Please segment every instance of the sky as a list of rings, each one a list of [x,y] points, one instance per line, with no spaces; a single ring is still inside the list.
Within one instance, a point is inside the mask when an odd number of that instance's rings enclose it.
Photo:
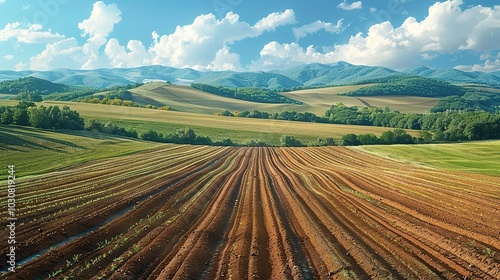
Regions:
[[[479,71],[490,72],[500,70],[500,5],[493,5],[498,1],[456,0],[439,1],[419,0],[272,0],[145,0],[141,1],[123,0],[0,0],[0,70],[49,70],[58,68],[79,69],[114,68],[129,68],[150,65],[160,65],[209,71],[222,70],[247,71],[264,71],[287,68],[303,64],[314,63],[330,64],[342,61],[357,65],[381,66],[402,71],[419,65],[433,69],[454,68],[465,71]]]

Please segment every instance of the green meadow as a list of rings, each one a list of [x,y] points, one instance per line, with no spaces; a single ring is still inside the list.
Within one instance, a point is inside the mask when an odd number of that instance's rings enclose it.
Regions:
[[[30,127],[23,127],[0,125],[0,166],[5,168],[9,165],[16,165],[16,175],[21,176],[43,174],[53,171],[59,171],[72,166],[94,160],[126,155],[143,150],[156,147],[162,144],[151,142],[143,141],[84,131],[56,131],[43,130]]]
[[[450,144],[437,144],[415,145],[366,146],[358,148],[378,155],[413,164],[418,164],[436,168],[451,170],[472,172],[500,176],[500,141],[483,141],[479,142],[458,143]]]

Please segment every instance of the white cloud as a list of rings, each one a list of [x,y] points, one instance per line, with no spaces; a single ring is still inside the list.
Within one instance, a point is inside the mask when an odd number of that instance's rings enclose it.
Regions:
[[[344,0],[344,1],[337,6],[337,7],[342,9],[345,10],[349,10],[362,9],[362,1],[357,1],[350,4],[347,4],[346,0]]]
[[[22,9],[25,10],[29,10],[30,8],[30,4],[26,4],[24,5],[23,5]]]
[[[121,12],[118,8],[116,4],[105,5],[103,1],[99,1],[94,3],[92,12],[89,18],[84,20],[78,24],[78,28],[83,31],[82,36],[90,35],[91,37],[96,36],[100,36],[107,37],[113,30],[115,24],[121,22]]]
[[[74,38],[69,38],[61,41],[48,44],[47,45],[44,51],[30,59],[30,69],[35,70],[48,70],[56,68],[63,68],[76,69],[81,68],[83,60],[82,55],[82,47],[78,46],[78,41]]]
[[[19,22],[15,22],[13,23],[7,23],[4,29],[0,30],[0,41],[16,40],[16,41],[24,43],[44,43],[53,42],[64,38],[64,36],[57,33],[53,34],[49,31],[40,31],[44,28],[40,24],[36,24],[26,25]]]
[[[268,70],[285,68],[305,63],[320,62],[327,62],[324,55],[318,53],[314,47],[310,46],[305,50],[299,45],[297,43],[283,44],[274,41],[265,45],[260,52],[261,58],[251,66],[251,70]]]
[[[277,27],[285,25],[292,24],[296,22],[294,11],[290,9],[288,9],[281,13],[276,12],[270,14],[266,17],[258,21],[254,26],[254,27],[257,31],[261,33],[267,31],[275,30]]]
[[[74,37],[47,44],[45,49],[39,54],[30,59],[30,69],[37,70],[47,70],[55,68],[90,69],[110,66],[110,60],[107,56],[103,54],[102,49],[108,41],[107,37],[113,30],[115,25],[121,21],[121,13],[116,4],[105,5],[101,0],[94,3],[92,12],[89,17],[78,24],[78,28],[82,31],[82,36],[88,36],[87,41],[81,47]]]
[[[108,41],[107,36],[114,30],[114,26],[122,20],[121,16],[121,12],[116,4],[105,5],[102,1],[99,1],[94,3],[92,12],[89,18],[84,20],[78,24],[79,29],[82,30],[82,36],[90,36],[82,49],[83,54],[86,60],[81,67],[83,69],[91,69],[110,66],[108,57],[104,56],[101,51],[102,47],[105,46]]]
[[[149,54],[142,43],[137,40],[132,40],[128,42],[127,47],[121,46],[118,40],[113,38],[107,42],[105,49],[105,53],[109,59],[111,67],[126,68],[136,67],[140,66],[150,64]]]
[[[484,64],[464,65],[460,65],[455,67],[456,69],[464,71],[478,71],[487,72],[500,71],[500,59],[496,59],[495,61],[489,60],[487,60]]]
[[[14,55],[6,55],[2,57],[6,60],[13,60],[15,58]]]
[[[425,60],[429,60],[429,61],[434,59],[437,58],[437,54],[435,53],[429,54],[431,53],[425,53],[421,54],[421,57]]]
[[[212,14],[198,16],[191,24],[183,26],[177,26],[175,32],[169,35],[160,35],[154,31],[152,35],[154,42],[149,51],[152,56],[152,64],[159,64],[170,65],[176,67],[188,67],[198,69],[211,68],[222,65],[214,62],[223,60],[222,56],[227,55],[229,60],[235,62],[236,56],[228,51],[228,46],[237,41],[260,36],[264,32],[273,30],[279,26],[290,24],[296,21],[293,10],[287,10],[281,13],[273,13],[260,20],[252,26],[246,22],[240,21],[238,15],[231,12],[227,13],[224,19],[219,20]],[[235,67],[239,66],[233,63]]]
[[[211,70],[227,70],[238,71],[242,70],[240,63],[240,59],[238,54],[234,53],[231,53],[229,47],[224,47],[217,51],[214,61],[207,67],[207,68]]]
[[[191,24],[180,26],[171,34],[162,35],[155,31],[151,32],[152,44],[146,48],[142,42],[137,40],[131,40],[125,45],[121,45],[117,39],[108,37],[114,29],[114,25],[121,21],[120,11],[115,4],[107,5],[100,1],[95,3],[91,14],[89,18],[79,23],[78,27],[82,30],[82,35],[89,37],[83,46],[78,45],[75,38],[64,40],[47,45],[44,51],[31,59],[31,69],[49,69],[58,67],[87,69],[105,67],[135,67],[145,65],[157,64],[198,69],[223,70],[241,70],[240,59],[239,55],[230,51],[230,47],[234,42],[259,36],[265,32],[273,31],[278,27],[296,22],[293,10],[287,10],[266,16],[253,25],[240,20],[239,15],[229,12],[224,18],[219,20],[212,14],[198,16]]]
[[[479,59],[482,60],[486,60],[490,58],[491,56],[491,55],[488,51],[487,53],[483,53],[481,54]]]
[[[342,24],[343,20],[344,19],[340,19],[335,26],[334,24],[328,22],[324,22],[319,20],[314,22],[310,24],[307,24],[297,28],[292,28],[294,34],[297,40],[298,40],[310,34],[317,32],[321,30],[324,30],[330,33],[335,34],[342,32],[343,28]]]
[[[20,62],[19,63],[15,65],[16,72],[17,71],[21,71],[26,70],[28,69],[28,65],[26,63]]]
[[[366,35],[359,33],[351,37],[348,43],[333,45],[328,51],[318,52],[311,46],[305,49],[298,45],[284,44],[279,47],[273,42],[265,46],[259,60],[255,62],[253,67],[269,65],[276,65],[280,62],[295,61],[304,63],[317,62],[330,63],[343,60],[354,64],[379,65],[399,69],[403,69],[424,59],[432,59],[440,54],[457,52],[463,50],[471,50],[481,53],[494,51],[500,49],[500,6],[489,7],[475,6],[462,10],[463,0],[452,0],[454,1],[437,2],[429,8],[429,12],[426,18],[419,22],[414,17],[408,17],[400,27],[394,27],[389,21],[372,25]],[[496,63],[491,61],[483,67],[490,68]]]
[[[0,5],[5,3],[7,1],[5,0],[0,0]]]
[[[83,69],[89,69],[100,68],[108,66],[105,57],[103,57],[100,50],[106,44],[107,40],[104,36],[97,35],[97,36],[91,36],[83,46],[82,51],[84,56],[86,60],[81,67]]]
[[[459,65],[454,68],[459,70],[466,71],[476,71],[489,72],[500,71],[500,51],[497,55],[495,60],[491,60],[489,59],[484,62],[484,64],[464,65]]]

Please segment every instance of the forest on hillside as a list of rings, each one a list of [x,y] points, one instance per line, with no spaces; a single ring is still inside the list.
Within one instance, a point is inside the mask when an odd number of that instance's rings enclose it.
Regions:
[[[232,88],[220,86],[213,86],[205,84],[196,83],[191,85],[193,88],[209,93],[221,96],[243,100],[264,103],[282,103],[297,104],[301,104],[301,102],[288,98],[279,94],[277,91],[264,88]]]
[[[347,96],[392,96],[396,95],[430,97],[462,96],[465,92],[464,88],[459,86],[453,85],[447,82],[416,76],[402,76],[398,77],[394,77],[379,79],[375,79],[364,81],[363,84],[367,84],[376,83],[376,85],[365,87],[343,94]]]

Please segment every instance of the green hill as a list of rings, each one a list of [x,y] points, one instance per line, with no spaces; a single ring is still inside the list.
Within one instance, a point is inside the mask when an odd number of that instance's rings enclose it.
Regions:
[[[368,81],[362,83],[378,83],[378,84],[371,86],[358,89],[344,94],[350,96],[410,96],[433,97],[460,96],[466,93],[465,92],[464,88],[453,85],[447,82],[415,76],[410,76],[408,77],[405,76],[401,77],[394,77],[368,80]]]
[[[267,88],[272,90],[289,88],[303,85],[301,83],[283,75],[277,73],[259,72],[245,72],[241,73],[237,72],[225,71],[223,72],[219,72],[207,73],[202,77],[196,80],[195,83],[206,84],[214,86],[221,86],[235,88],[243,87],[252,88]]]
[[[0,82],[0,93],[9,94],[17,94],[21,92],[31,92],[36,93],[42,95],[47,95],[53,93],[57,93],[71,91],[74,87],[62,84],[57,83],[53,83],[49,81],[29,76],[30,77],[20,78],[16,80],[6,81]]]
[[[274,73],[282,75],[299,82],[306,86],[316,86],[339,85],[343,85],[364,80],[383,77],[394,76],[401,76],[402,74],[390,69],[382,67],[377,67],[353,65],[345,62],[338,62],[334,64],[322,64],[316,63],[298,66],[290,69],[285,70],[275,71]]]

